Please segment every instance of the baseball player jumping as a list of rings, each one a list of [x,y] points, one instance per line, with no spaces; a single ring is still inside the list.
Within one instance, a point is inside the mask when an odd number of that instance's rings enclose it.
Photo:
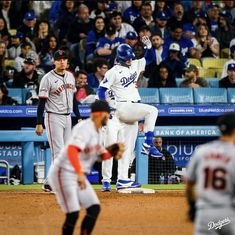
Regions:
[[[115,93],[116,99],[116,110],[115,114],[121,122],[128,123],[133,125],[140,120],[144,120],[145,141],[143,144],[141,153],[148,156],[149,154],[152,156],[159,157],[163,155],[153,145],[154,130],[155,124],[158,114],[158,110],[153,106],[140,103],[140,96],[137,87],[137,80],[141,72],[145,69],[145,65],[151,63],[154,57],[154,55],[151,42],[147,36],[143,36],[142,41],[147,47],[144,57],[138,60],[133,60],[135,56],[131,47],[126,44],[119,45],[117,49],[116,64],[110,70],[106,72],[105,76],[100,85],[97,91],[100,100],[105,100],[105,93],[107,89],[111,89]],[[135,187],[140,186],[128,179],[128,175],[125,175],[123,179],[119,178],[116,185],[118,189],[129,187]],[[127,157],[125,153],[119,164],[123,165],[123,170],[128,174],[130,159],[132,152],[129,152]],[[136,135],[129,133],[125,138],[125,143],[131,136],[135,136],[133,143],[136,141]],[[130,128],[130,132],[132,129],[135,133],[136,128]]]
[[[199,146],[194,152],[187,168],[187,177],[186,194],[190,208],[188,216],[193,222],[196,212],[195,234],[199,235],[214,234],[235,235],[235,152],[235,113],[227,113],[220,117],[217,122],[221,133],[219,139],[203,145]],[[194,188],[195,184],[197,189],[197,197],[194,196]]]
[[[59,156],[51,167],[48,176],[49,183],[56,194],[57,200],[62,209],[66,215],[62,230],[63,230],[63,234],[72,235],[77,221],[80,209],[85,207],[87,213],[82,222],[80,235],[90,235],[93,229],[100,211],[100,203],[95,192],[86,177],[86,174],[90,172],[91,168],[95,161],[100,160],[105,160],[111,158],[113,155],[115,159],[120,159],[124,150],[124,144],[114,144],[106,148],[103,147],[102,132],[101,127],[107,124],[110,113],[110,107],[106,101],[95,101],[91,106],[91,117],[75,125],[73,129],[69,140]]]
[[[68,58],[65,52],[61,50],[57,50],[54,55],[54,59],[55,69],[47,73],[42,79],[40,83],[39,94],[39,103],[37,111],[37,120],[36,131],[37,135],[42,135],[43,131],[43,125],[42,127],[44,108],[46,111],[44,124],[45,122],[46,131],[48,139],[52,154],[52,163],[57,158],[60,151],[63,146],[70,136],[71,132],[71,112],[74,112],[78,120],[80,119],[80,114],[78,109],[78,105],[76,99],[74,95],[76,91],[74,75],[66,70],[68,63]],[[43,190],[48,192],[52,191],[46,180],[43,186]]]

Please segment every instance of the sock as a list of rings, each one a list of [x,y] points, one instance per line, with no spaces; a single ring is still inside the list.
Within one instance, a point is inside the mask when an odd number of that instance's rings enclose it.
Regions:
[[[81,235],[90,235],[94,227],[98,216],[100,212],[100,205],[93,205],[87,209],[87,214],[83,220],[81,227]]]
[[[78,211],[74,211],[76,212],[68,213],[66,214],[66,218],[64,224],[63,223],[62,234],[65,235],[72,235],[78,218],[79,213]]]
[[[153,143],[154,132],[153,131],[149,131],[145,133],[145,143],[151,146]]]

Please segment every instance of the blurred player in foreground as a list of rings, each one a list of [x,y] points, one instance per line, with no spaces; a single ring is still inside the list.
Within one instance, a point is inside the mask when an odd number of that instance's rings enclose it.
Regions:
[[[187,168],[187,178],[186,193],[188,202],[190,207],[189,212],[189,218],[193,221],[195,219],[195,234],[200,235],[212,234],[235,235],[235,206],[234,202],[235,196],[235,121],[235,113],[227,113],[219,118],[217,123],[221,133],[219,139],[200,146],[194,152]],[[194,189],[195,184],[197,188],[197,197],[194,196]]]
[[[51,166],[48,177],[49,183],[56,194],[57,200],[62,209],[67,216],[63,225],[63,235],[68,235],[72,234],[81,208],[86,208],[87,213],[82,222],[80,235],[86,235],[91,234],[100,211],[100,202],[95,192],[87,179],[86,174],[90,172],[91,168],[95,161],[100,160],[105,160],[111,158],[113,155],[115,159],[120,159],[124,150],[124,144],[114,144],[106,148],[103,147],[102,133],[101,128],[107,124],[110,113],[110,107],[106,101],[96,101],[91,106],[91,117],[79,123],[73,128],[71,136],[65,147],[60,154],[58,158],[55,159],[54,165]]]

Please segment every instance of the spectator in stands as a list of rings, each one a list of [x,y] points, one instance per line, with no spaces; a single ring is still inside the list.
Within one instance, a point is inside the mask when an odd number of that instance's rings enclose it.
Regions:
[[[219,25],[219,13],[220,9],[219,5],[213,2],[207,5],[208,26],[208,27],[211,34],[213,36],[215,35],[215,31],[218,29]]]
[[[141,27],[146,25],[150,27],[153,25],[153,11],[151,3],[147,2],[144,2],[141,7],[140,16],[135,19],[133,23],[133,27],[134,27],[138,34]]]
[[[174,76],[177,78],[181,78],[184,72],[185,67],[186,69],[186,64],[185,64],[183,59],[182,58],[181,49],[179,44],[177,43],[171,43],[168,49],[168,56],[166,59],[162,60],[162,63],[166,64],[171,70],[173,72],[173,76]]]
[[[33,11],[30,11],[26,13],[23,20],[23,24],[18,28],[18,31],[22,32],[24,35],[24,37],[30,39],[32,41],[36,35],[36,31],[35,29],[36,23],[37,21],[36,16]]]
[[[75,95],[76,100],[80,103],[80,104],[85,102],[85,100],[88,100],[88,97],[95,94],[94,90],[87,84],[87,80],[88,76],[87,72],[83,70],[79,70],[74,73],[76,86],[77,90],[76,94]],[[93,97],[94,99],[94,96]]]
[[[162,60],[163,45],[164,41],[161,36],[162,35],[157,34],[153,34],[151,38],[152,44],[155,52],[156,58],[156,65],[159,65]]]
[[[114,12],[110,15],[110,23],[115,27],[116,31],[116,37],[122,38],[125,39],[126,35],[129,31],[135,31],[133,27],[129,24],[127,23],[123,23],[122,20],[122,16],[121,12],[116,11],[112,11]]]
[[[17,72],[18,72],[22,71],[26,57],[30,57],[35,59],[35,61],[38,56],[37,57],[36,51],[35,53],[32,49],[32,45],[28,42],[24,42],[20,45],[21,49],[21,54],[15,58],[15,68]]]
[[[234,0],[225,0],[227,1],[223,1],[224,5],[224,6],[222,10],[224,12],[226,12],[226,14],[230,15],[232,21],[234,19],[235,15],[235,4]]]
[[[10,35],[8,31],[7,26],[3,17],[0,17],[0,40],[4,40],[4,41],[8,42],[9,38],[10,40]]]
[[[16,73],[16,71],[14,67],[10,65],[6,65],[3,72],[3,77],[1,83],[4,83],[7,87],[11,88],[12,87],[13,79],[14,81],[14,76]]]
[[[39,53],[42,49],[44,41],[45,41],[49,34],[51,34],[49,25],[48,21],[41,21],[38,25],[36,29],[36,35],[33,40],[34,43],[36,48],[37,53]]]
[[[221,12],[220,15],[219,22],[219,26],[215,32],[215,37],[218,41],[220,45],[220,50],[224,49],[225,48],[229,48],[230,41],[234,38],[235,38],[235,27],[231,25],[227,16],[227,15]]]
[[[187,11],[185,13],[186,18],[188,23],[193,23],[196,17],[197,17],[201,15],[205,15],[205,11],[203,9],[203,1],[199,0],[194,0],[196,1],[191,1],[191,8]]]
[[[38,82],[39,78],[39,77],[36,70],[36,62],[33,58],[27,57],[24,62],[24,66],[21,72],[16,74],[12,85],[13,88],[27,88],[36,92],[37,95],[39,86]]]
[[[54,52],[58,49],[58,41],[56,36],[54,35],[49,35],[45,40],[43,44],[41,52],[39,54],[40,63],[40,67],[46,72],[50,71],[54,66],[53,59]]]
[[[105,59],[101,58],[97,58],[94,60],[94,64],[93,64],[95,72],[88,75],[88,85],[93,88],[98,88],[99,85],[102,80],[103,80],[104,76],[108,69],[108,61]]]
[[[70,25],[75,19],[75,12],[76,10],[75,5],[75,1],[73,1],[63,0],[60,6],[57,23],[59,31],[58,38],[60,43],[63,39],[65,39]]]
[[[20,20],[18,20],[21,16],[20,15],[18,11],[17,13],[16,6],[16,1],[2,0],[0,3],[0,17],[3,17],[8,29],[17,29],[19,25]],[[17,20],[16,19],[17,16]]]
[[[132,0],[131,6],[126,9],[123,13],[123,17],[126,22],[130,24],[133,24],[134,20],[138,17],[140,16],[140,12],[142,4],[143,4],[143,0]]]
[[[97,0],[96,2],[96,6],[94,10],[91,11],[90,15],[90,19],[94,19],[99,16],[103,17],[105,20],[106,16],[105,12],[108,7],[108,0]]]
[[[187,21],[184,10],[184,6],[180,2],[176,2],[174,5],[173,10],[173,16],[169,19],[167,24],[170,28],[176,23],[183,25],[185,23],[187,23]]]
[[[203,78],[199,77],[199,71],[197,67],[195,65],[191,64],[185,69],[184,80],[180,83],[179,87],[200,88],[198,87],[208,87],[208,85],[207,81]]]
[[[8,95],[8,91],[5,85],[1,84],[0,87],[0,105],[17,105],[17,101],[13,99],[9,96]]]
[[[49,10],[50,10],[52,6],[52,2],[54,1],[49,1],[45,0],[47,1],[39,0],[41,1],[32,1],[32,9],[33,9],[35,14],[38,19],[46,19],[46,21],[49,17]]]
[[[149,79],[148,86],[148,87],[153,88],[170,87],[176,87],[176,82],[175,77],[173,73],[169,67],[165,64],[163,63],[161,63],[153,69]]]
[[[235,88],[235,63],[232,63],[228,65],[227,72],[228,75],[220,80],[219,83],[219,87],[229,88],[230,87]]]
[[[98,42],[96,48],[96,54],[100,57],[102,57],[108,60],[111,58],[112,50],[120,44],[124,42],[124,39],[119,37],[116,37],[116,30],[114,26],[110,25],[109,24],[106,28],[106,32],[105,37],[101,37]]]
[[[153,16],[156,17],[157,13],[160,12],[165,12],[169,20],[170,17],[172,17],[172,11],[170,7],[168,6],[168,2],[161,0],[159,0],[155,2],[154,11]]]
[[[150,28],[152,34],[157,34],[161,35],[162,39],[163,38],[170,35],[170,32],[167,26],[167,22],[169,18],[167,14],[163,11],[159,11],[156,13],[155,20],[155,25]]]
[[[223,78],[227,76],[228,75],[227,70],[229,64],[235,63],[235,45],[231,45],[230,48],[230,53],[231,59],[224,64],[223,70],[221,76],[221,78]]]
[[[81,39],[86,39],[87,37],[88,32],[92,29],[92,22],[89,18],[89,10],[88,8],[85,4],[81,4],[78,9],[75,20],[71,23],[69,28],[68,31],[67,38],[70,43],[75,44],[79,43]]]
[[[16,33],[11,36],[10,45],[9,43],[8,50],[8,58],[10,59],[14,59],[18,56],[20,55],[21,51],[21,50],[20,46],[24,38],[23,34],[21,32],[17,31]]]
[[[194,46],[195,48],[197,44],[197,42],[195,37],[196,33],[196,29],[194,25],[190,23],[187,23],[183,25],[183,35],[187,38],[191,40]]]
[[[3,76],[3,72],[5,67],[5,61],[7,54],[7,48],[6,48],[7,46],[5,41],[0,41],[0,83],[2,83]]]
[[[198,28],[198,32],[196,36],[197,44],[196,43],[196,48],[201,54],[201,58],[206,57],[219,57],[220,47],[219,43],[216,38],[209,35],[209,30],[207,26],[208,25],[200,25]]]
[[[163,153],[163,156],[161,158],[149,157],[149,183],[159,184],[160,182],[160,177],[161,175],[164,176],[164,183],[167,184],[168,178],[168,176],[173,176],[176,170],[176,165],[173,157],[169,151],[163,148],[163,141],[162,137],[155,137],[153,142],[155,147],[162,153]]]
[[[97,43],[100,38],[105,36],[105,22],[103,17],[101,16],[97,16],[94,20],[93,29],[88,32],[87,40],[86,45],[86,59],[87,63],[92,60],[94,59],[94,54],[96,47]]]
[[[166,37],[164,40],[163,52],[162,55],[163,60],[168,57],[168,52],[170,44],[174,42],[178,43],[180,46],[182,56],[181,57],[182,63],[184,63],[186,65],[188,61],[188,57],[195,57],[196,51],[194,48],[192,41],[184,36],[183,35],[183,29],[182,24],[174,22],[176,23],[172,25],[171,30],[171,35]]]

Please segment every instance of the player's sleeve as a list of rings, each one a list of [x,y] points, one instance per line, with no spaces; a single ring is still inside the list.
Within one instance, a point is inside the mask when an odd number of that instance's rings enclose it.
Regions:
[[[38,96],[40,97],[38,98],[48,98],[49,94],[50,86],[50,82],[47,75],[45,75],[42,79],[40,83],[39,92]]]
[[[142,58],[137,60],[137,67],[136,65],[137,74],[138,74],[145,70],[146,63],[146,59],[144,57]]]
[[[200,150],[198,149],[196,150],[195,150],[191,157],[191,158],[186,169],[186,174],[187,180],[191,182],[195,182],[197,180],[196,175],[197,168],[198,166],[198,161],[200,153]]]
[[[104,100],[105,98],[105,94],[106,90],[111,88],[115,81],[115,72],[114,70],[110,70],[108,71],[107,71],[104,78],[101,82],[97,90],[97,94],[100,100]]]

